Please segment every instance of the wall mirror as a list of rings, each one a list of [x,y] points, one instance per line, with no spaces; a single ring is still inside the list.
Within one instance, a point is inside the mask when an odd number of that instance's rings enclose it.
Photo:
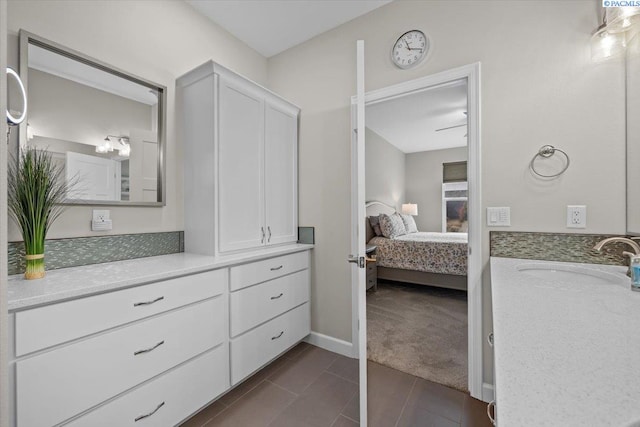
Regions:
[[[65,170],[65,179],[78,181],[66,201],[71,204],[94,204],[148,206],[163,206],[165,202],[164,191],[164,172],[166,97],[165,87],[135,76],[80,53],[25,31],[20,31],[20,74],[27,89],[29,108],[27,120],[20,127],[19,148],[32,147],[47,149]]]
[[[626,117],[627,181],[627,234],[640,236],[640,184],[640,168],[637,164],[640,160],[640,120],[636,119],[640,116],[640,33],[637,33],[628,43],[627,47],[626,68]]]

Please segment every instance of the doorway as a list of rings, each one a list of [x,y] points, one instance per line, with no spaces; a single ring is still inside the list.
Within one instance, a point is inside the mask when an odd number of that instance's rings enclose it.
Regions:
[[[364,177],[365,161],[365,109],[374,105],[395,100],[427,90],[464,81],[466,85],[468,123],[466,127],[468,146],[468,257],[466,286],[467,290],[467,309],[468,327],[467,331],[468,357],[468,389],[472,397],[482,399],[482,331],[481,288],[481,236],[480,171],[480,64],[476,63],[385,88],[369,92],[359,91],[362,95],[352,97],[352,120],[354,132],[352,134],[352,152],[353,156],[352,169],[352,253],[365,255],[366,228],[364,223],[366,214]],[[363,393],[363,381],[366,385],[366,299],[364,295],[366,287],[366,275],[362,268],[354,268],[352,278],[353,324],[352,328],[354,356],[360,358],[361,397],[360,401],[362,425],[366,425],[366,393]],[[364,69],[358,71],[359,82],[358,87],[362,90]]]

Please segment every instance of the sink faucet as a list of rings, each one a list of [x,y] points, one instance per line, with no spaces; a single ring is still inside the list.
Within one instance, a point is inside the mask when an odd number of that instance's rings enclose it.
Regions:
[[[604,246],[610,243],[620,242],[626,244],[632,248],[635,253],[631,253],[627,251],[623,251],[622,255],[628,256],[630,259],[635,256],[640,256],[640,245],[633,240],[628,238],[622,237],[613,237],[604,239],[596,244],[593,249],[600,252]],[[631,275],[631,271],[630,267],[626,274],[629,276]]]
[[[624,243],[630,246],[634,251],[636,255],[640,255],[640,245],[634,241],[628,238],[622,237],[610,237],[612,238],[607,238],[597,243],[593,248],[596,251],[600,252],[603,247],[608,244],[618,242]],[[625,251],[623,255],[633,256],[635,255]]]

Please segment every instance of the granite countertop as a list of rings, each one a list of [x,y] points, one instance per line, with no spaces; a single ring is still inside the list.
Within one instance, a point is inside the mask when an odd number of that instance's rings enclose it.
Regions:
[[[25,280],[22,275],[10,276],[8,282],[8,311],[16,311],[125,288],[152,282],[216,269],[281,255],[312,249],[315,245],[303,244],[292,245],[268,248],[240,254],[218,257],[181,253],[98,264],[47,271],[45,278],[36,280]]]
[[[640,355],[640,293],[631,291],[625,275],[627,267],[500,258],[491,258],[494,345],[497,422],[499,426],[640,426],[640,369],[638,362]],[[534,263],[583,267],[617,275],[621,284],[607,284],[537,278],[517,269],[518,265]]]

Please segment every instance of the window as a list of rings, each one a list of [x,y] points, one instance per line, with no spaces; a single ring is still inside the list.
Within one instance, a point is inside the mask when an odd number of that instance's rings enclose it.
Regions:
[[[445,182],[442,186],[442,232],[457,232],[468,233],[468,228],[467,206],[468,200],[468,183],[466,182]]]

